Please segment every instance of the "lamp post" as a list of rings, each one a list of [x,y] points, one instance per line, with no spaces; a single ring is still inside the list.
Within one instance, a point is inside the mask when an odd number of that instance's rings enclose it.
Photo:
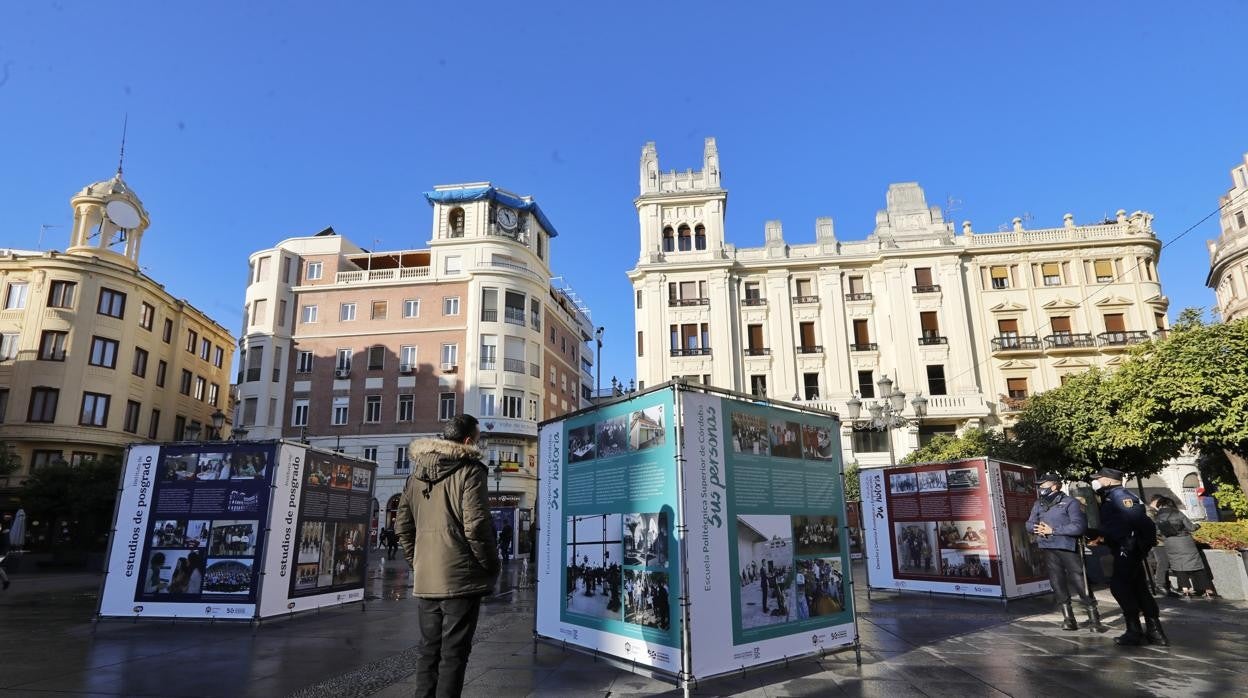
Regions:
[[[909,425],[912,421],[917,426],[926,413],[928,400],[919,392],[910,402],[915,415],[912,420],[904,415],[906,404],[906,392],[898,390],[894,391],[893,381],[884,375],[877,383],[881,399],[868,405],[869,417],[861,418],[863,403],[856,394],[847,403],[847,415],[853,427],[859,429],[867,429],[886,432],[888,440],[890,464],[895,465],[896,460],[892,434],[893,429]]]
[[[212,431],[211,439],[215,441],[221,440],[225,417],[225,414],[218,408],[210,416]]]
[[[502,472],[501,462],[496,463],[493,459],[490,459],[489,464],[492,471],[496,487],[495,488],[496,495],[499,493],[501,488]]]
[[[184,440],[191,441],[198,441],[201,433],[201,429],[200,425],[192,423],[192,424],[184,428]]]
[[[603,336],[605,332],[605,327],[599,326],[595,332],[595,336],[597,347],[597,356],[595,365],[596,373],[595,397],[601,398],[601,354],[603,342]]]

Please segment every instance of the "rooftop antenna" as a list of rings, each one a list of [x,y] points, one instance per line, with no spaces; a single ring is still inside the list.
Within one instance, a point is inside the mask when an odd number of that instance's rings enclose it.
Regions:
[[[51,224],[41,224],[40,229],[37,246],[38,250],[42,251],[43,245],[43,239],[47,230],[53,228],[59,228],[59,225]]]
[[[123,169],[125,146],[126,137],[128,125],[128,113],[126,113],[123,119],[123,134],[122,134],[117,174],[119,177],[122,175]]]

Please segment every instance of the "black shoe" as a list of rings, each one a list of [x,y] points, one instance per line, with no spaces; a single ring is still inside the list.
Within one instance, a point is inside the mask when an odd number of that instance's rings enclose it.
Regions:
[[[1086,607],[1089,622],[1088,626],[1093,632],[1102,633],[1107,632],[1108,628],[1104,626],[1101,620],[1098,607],[1094,605]]]
[[[1063,630],[1072,631],[1078,630],[1078,626],[1071,603],[1069,601],[1062,605],[1063,622],[1061,627]]]
[[[1115,644],[1122,646],[1139,646],[1145,644],[1147,641],[1138,617],[1132,617],[1124,615],[1124,620],[1126,628],[1126,632],[1122,635],[1114,639]]]
[[[1145,634],[1145,638],[1148,643],[1166,646],[1170,644],[1158,618],[1145,618],[1146,629]]]

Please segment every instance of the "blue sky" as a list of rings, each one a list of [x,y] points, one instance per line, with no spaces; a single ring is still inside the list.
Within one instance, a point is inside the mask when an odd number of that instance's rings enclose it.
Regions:
[[[637,259],[637,162],[643,142],[656,140],[663,169],[699,167],[703,137],[717,136],[728,199],[728,238],[737,245],[761,245],[764,220],[781,218],[790,241],[812,241],[816,216],[832,215],[841,239],[865,238],[890,182],[919,181],[933,203],[961,200],[951,218],[988,231],[1027,213],[1033,227],[1059,226],[1066,211],[1087,223],[1120,209],[1152,211],[1159,236],[1167,242],[1214,209],[1248,143],[1248,90],[1242,82],[1248,7],[1245,2],[955,3],[610,3],[440,3],[88,3],[64,1],[0,3],[0,246],[36,247],[41,224],[53,224],[42,245],[64,249],[71,215],[67,199],[84,184],[113,174],[123,113],[130,114],[125,174],[152,214],[142,261],[162,283],[238,331],[248,252],[331,225],[367,248],[422,247],[431,220],[421,192],[438,183],[485,180],[536,197],[561,232],[552,251],[556,268],[591,305],[596,323],[607,326],[603,377],[633,375],[631,297],[625,272]],[[1185,305],[1212,305],[1205,240],[1217,236],[1216,217],[1164,250],[1160,269],[1173,316]]]

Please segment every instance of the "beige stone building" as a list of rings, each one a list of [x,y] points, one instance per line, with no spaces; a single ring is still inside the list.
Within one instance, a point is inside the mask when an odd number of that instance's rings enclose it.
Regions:
[[[438,435],[449,417],[464,411],[481,419],[484,451],[493,469],[493,504],[500,521],[511,521],[518,545],[531,515],[536,488],[536,422],[588,406],[594,357],[586,344],[594,333],[587,311],[569,290],[552,285],[550,254],[557,231],[533,200],[484,183],[440,186],[425,194],[434,214],[427,247],[370,252],[330,229],[313,236],[292,238],[250,256],[237,421],[249,429],[248,438],[295,438],[378,462],[376,526],[389,525],[410,469],[406,447],[413,437]]]
[[[1248,153],[1243,162],[1231,170],[1232,187],[1220,200],[1220,238],[1208,243],[1211,260],[1211,268],[1205,284],[1215,290],[1217,311],[1222,320],[1228,322],[1248,317]]]
[[[637,376],[641,387],[679,377],[778,399],[804,401],[847,415],[846,403],[856,395],[871,404],[885,375],[910,398],[920,394],[927,398],[926,417],[891,434],[898,458],[936,434],[976,426],[1007,426],[1027,396],[1056,386],[1070,373],[1119,364],[1129,346],[1146,341],[1167,327],[1167,305],[1156,270],[1160,247],[1148,213],[1119,211],[1114,219],[1079,225],[1068,214],[1060,227],[1028,230],[1018,218],[1009,231],[983,233],[965,221],[957,231],[916,183],[891,184],[872,231],[859,241],[838,238],[831,218],[816,219],[813,241],[787,239],[780,221],[766,222],[762,247],[739,248],[724,240],[726,198],[715,139],[707,139],[700,170],[662,172],[654,143],[642,148],[638,199],[641,255],[628,275],[634,287]],[[889,433],[845,428],[845,462],[887,463]]]
[[[114,178],[88,185],[70,200],[75,214],[69,247],[64,252],[0,250],[0,434],[0,439],[21,460],[22,468],[0,483],[15,488],[30,468],[60,460],[71,462],[108,455],[120,456],[126,444],[211,436],[212,414],[228,408],[230,363],[235,341],[228,331],[186,301],[174,297],[139,267],[140,245],[151,220],[136,194],[128,187],[119,172]]]

